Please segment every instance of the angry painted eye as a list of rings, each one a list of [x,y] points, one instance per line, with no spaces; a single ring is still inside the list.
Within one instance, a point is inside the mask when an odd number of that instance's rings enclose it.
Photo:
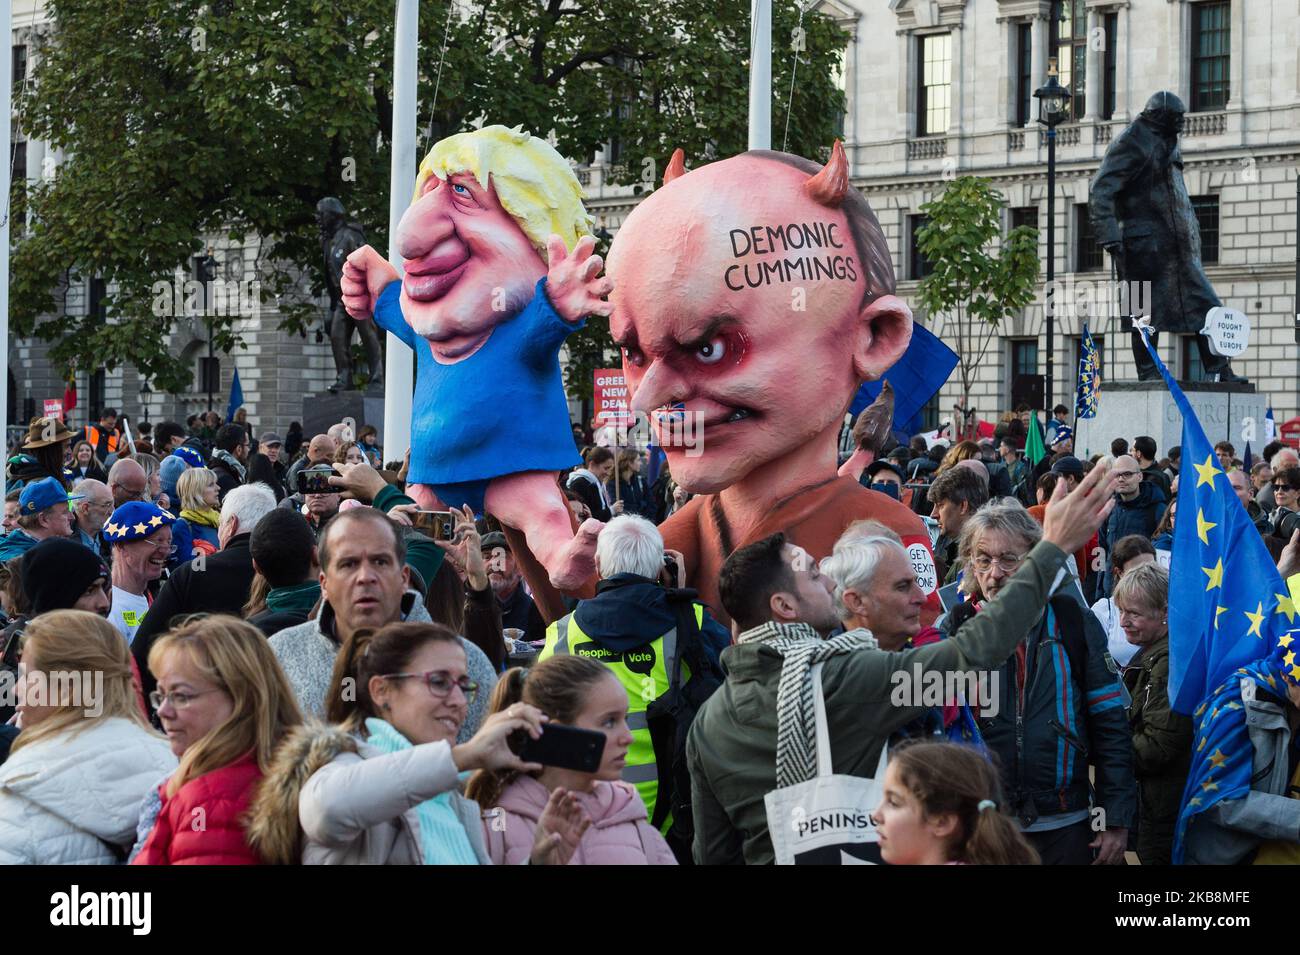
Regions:
[[[695,353],[698,361],[704,364],[716,364],[724,358],[727,352],[726,341],[721,337],[717,337],[697,348]]]
[[[453,183],[452,186],[453,191],[460,195],[469,196],[471,195],[470,190],[462,184],[458,183]]]
[[[638,367],[644,364],[644,355],[638,348],[625,346],[622,350],[625,361],[633,365]]]

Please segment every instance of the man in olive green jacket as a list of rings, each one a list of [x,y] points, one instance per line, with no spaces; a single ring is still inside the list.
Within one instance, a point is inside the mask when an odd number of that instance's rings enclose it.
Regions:
[[[784,658],[772,647],[748,632],[762,628],[788,634],[802,628],[825,636],[836,623],[828,587],[802,549],[787,543],[787,572],[774,580],[743,580],[724,566],[722,594],[727,611],[745,634],[721,655],[728,679],[700,709],[688,735],[687,754],[692,783],[695,861],[699,864],[771,864],[774,860],[764,796],[776,787],[777,691]],[[1068,575],[1068,561],[1089,539],[1111,510],[1113,485],[1108,464],[1100,463],[1068,496],[1061,481],[1044,517],[1044,535],[1003,590],[950,639],[901,652],[864,648],[824,660],[822,678],[834,773],[870,777],[891,734],[925,712],[923,706],[894,705],[896,670],[913,677],[928,672],[995,670],[1010,656],[1041,612],[1055,586]],[[737,551],[728,561],[732,570],[746,565],[746,551],[772,545],[762,541]]]

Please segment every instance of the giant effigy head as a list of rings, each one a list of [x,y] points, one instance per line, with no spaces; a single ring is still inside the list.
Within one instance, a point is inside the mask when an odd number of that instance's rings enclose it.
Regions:
[[[414,197],[398,225],[397,248],[403,260],[402,313],[416,333],[429,340],[440,357],[452,361],[473,350],[496,325],[514,316],[532,299],[537,281],[546,274],[546,239],[552,233],[559,235],[571,251],[580,237],[589,233],[592,220],[582,204],[582,190],[568,162],[547,142],[516,129],[495,125],[449,137],[435,144],[419,167]]]
[[[849,184],[846,158],[838,141],[826,166],[783,152],[752,151],[685,172],[676,155],[663,185],[635,208],[614,237],[606,272],[613,279],[611,333],[620,346],[633,409],[648,414],[668,457],[674,479],[690,492],[714,493],[830,432],[837,434],[852,398],[864,381],[877,379],[907,350],[913,322],[909,308],[895,296],[892,261],[881,228],[866,199]],[[674,439],[682,421],[699,429],[699,447]],[[826,476],[835,475],[834,446],[827,446]]]

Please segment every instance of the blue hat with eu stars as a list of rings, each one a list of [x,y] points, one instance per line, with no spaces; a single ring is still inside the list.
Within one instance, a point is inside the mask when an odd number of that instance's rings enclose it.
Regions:
[[[201,468],[206,466],[206,462],[202,453],[198,450],[190,446],[182,445],[174,450],[171,455],[181,459],[192,467]]]
[[[129,501],[116,508],[103,528],[104,538],[111,543],[128,542],[148,538],[160,528],[174,523],[176,519],[174,515],[152,503],[141,501]]]

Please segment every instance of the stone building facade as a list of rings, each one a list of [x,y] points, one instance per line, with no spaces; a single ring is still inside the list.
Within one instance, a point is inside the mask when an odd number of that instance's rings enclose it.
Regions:
[[[899,293],[935,334],[951,342],[954,337],[943,316],[926,316],[913,299],[926,264],[914,248],[921,207],[957,175],[990,178],[1006,200],[1005,228],[1026,224],[1039,228],[1040,279],[1038,301],[1004,322],[977,372],[971,402],[986,419],[1029,399],[1035,375],[1044,373],[1046,342],[1042,287],[1046,260],[1046,135],[1037,122],[1032,91],[1046,83],[1049,58],[1058,59],[1062,82],[1075,94],[1070,120],[1058,128],[1055,215],[1055,275],[1080,301],[1089,282],[1106,302],[1111,263],[1093,239],[1086,212],[1089,184],[1111,139],[1139,113],[1152,92],[1171,89],[1189,106],[1182,146],[1185,178],[1200,220],[1206,271],[1224,304],[1242,310],[1252,321],[1251,345],[1234,366],[1270,396],[1278,423],[1299,413],[1300,348],[1295,341],[1296,198],[1300,156],[1300,19],[1288,0],[953,0],[819,0],[813,7],[850,34],[842,74],[847,104],[843,135],[855,185],[865,193],[881,221],[894,255]],[[1045,404],[1072,403],[1083,314],[1065,308],[1056,321],[1054,388]],[[1114,315],[1093,315],[1088,323],[1103,352],[1103,379],[1136,377],[1128,338]],[[637,200],[624,189],[606,189],[596,168],[583,171],[593,196],[589,207],[615,231]],[[1164,335],[1161,356],[1179,376],[1194,377],[1199,359],[1191,337]],[[932,423],[950,414],[961,393],[956,372],[929,409]],[[773,56],[791,56],[777,37]]]

